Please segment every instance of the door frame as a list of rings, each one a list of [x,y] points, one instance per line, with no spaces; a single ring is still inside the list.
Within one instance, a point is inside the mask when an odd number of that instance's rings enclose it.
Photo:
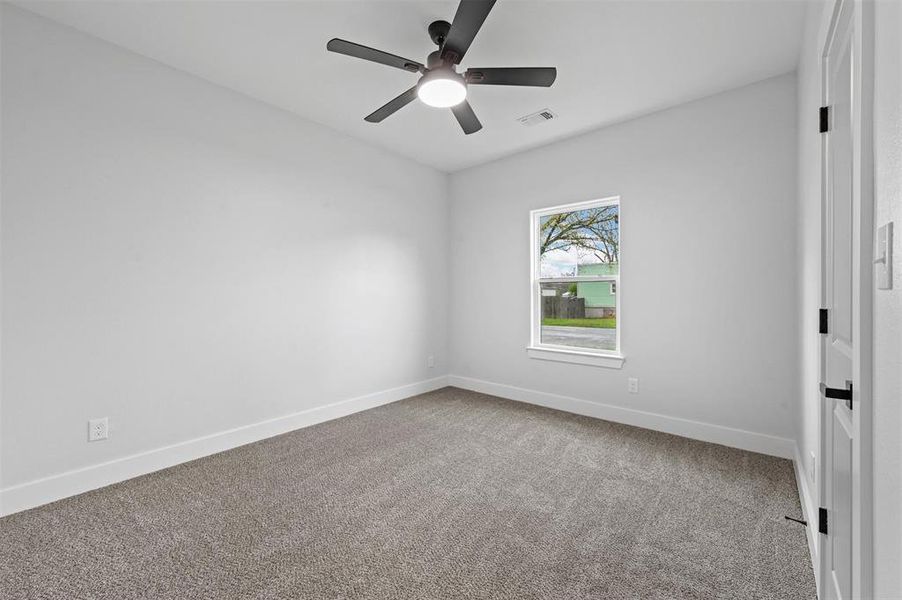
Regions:
[[[873,100],[874,78],[874,8],[871,0],[835,0],[832,15],[820,59],[821,106],[829,106],[828,76],[830,66],[828,56],[839,26],[844,18],[852,19],[852,162],[853,168],[852,189],[857,209],[853,217],[853,226],[858,236],[858,242],[853,248],[853,273],[853,327],[858,336],[853,356],[854,405],[853,416],[854,440],[853,444],[852,517],[852,598],[871,598],[873,593],[873,417],[873,271],[874,217]],[[827,292],[826,264],[828,213],[828,134],[821,136],[821,306],[826,306]],[[819,394],[819,421],[820,455],[818,479],[818,495],[823,506],[828,499],[827,470],[832,408],[832,402]],[[829,584],[826,545],[828,537],[818,534],[818,557],[819,593],[823,596]],[[822,343],[820,347],[819,382],[826,381],[825,356]],[[833,507],[825,506],[829,513]]]

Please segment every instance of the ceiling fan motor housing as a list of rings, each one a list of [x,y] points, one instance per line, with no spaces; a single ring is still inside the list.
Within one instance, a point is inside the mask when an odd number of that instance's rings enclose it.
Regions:
[[[429,70],[438,69],[443,67],[445,61],[442,59],[440,50],[436,50],[427,56],[426,65]],[[453,65],[447,65],[452,68],[453,68]]]
[[[460,74],[456,73],[452,66],[435,69],[432,69],[421,77],[417,84],[419,87],[430,81],[439,79],[446,80],[452,80],[457,81],[466,87],[466,79]]]

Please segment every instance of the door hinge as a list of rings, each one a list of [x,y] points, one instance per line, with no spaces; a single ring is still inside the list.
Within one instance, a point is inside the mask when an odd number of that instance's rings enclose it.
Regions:
[[[828,516],[827,509],[823,507],[819,507],[818,512],[818,529],[819,533],[826,535],[828,534]]]
[[[824,133],[829,131],[829,106],[823,106],[819,108],[819,132]]]
[[[829,314],[828,309],[822,307],[819,311],[819,334],[829,334]]]

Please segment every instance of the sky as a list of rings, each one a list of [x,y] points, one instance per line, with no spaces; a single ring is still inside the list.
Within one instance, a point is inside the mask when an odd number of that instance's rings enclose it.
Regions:
[[[572,246],[566,250],[556,249],[545,253],[541,258],[541,262],[540,277],[559,277],[576,275],[577,265],[582,264],[589,264],[602,262],[595,254],[585,249]]]

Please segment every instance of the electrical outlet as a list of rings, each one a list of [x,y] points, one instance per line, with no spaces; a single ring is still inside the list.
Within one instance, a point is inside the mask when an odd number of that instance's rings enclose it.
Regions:
[[[434,368],[435,366],[435,358],[433,355],[429,355],[427,359],[427,367],[430,368]]]
[[[88,441],[98,441],[107,439],[109,436],[109,425],[107,416],[102,418],[89,420],[88,427]]]
[[[639,390],[638,385],[638,378],[630,377],[628,380],[628,392],[632,394],[637,394]]]

